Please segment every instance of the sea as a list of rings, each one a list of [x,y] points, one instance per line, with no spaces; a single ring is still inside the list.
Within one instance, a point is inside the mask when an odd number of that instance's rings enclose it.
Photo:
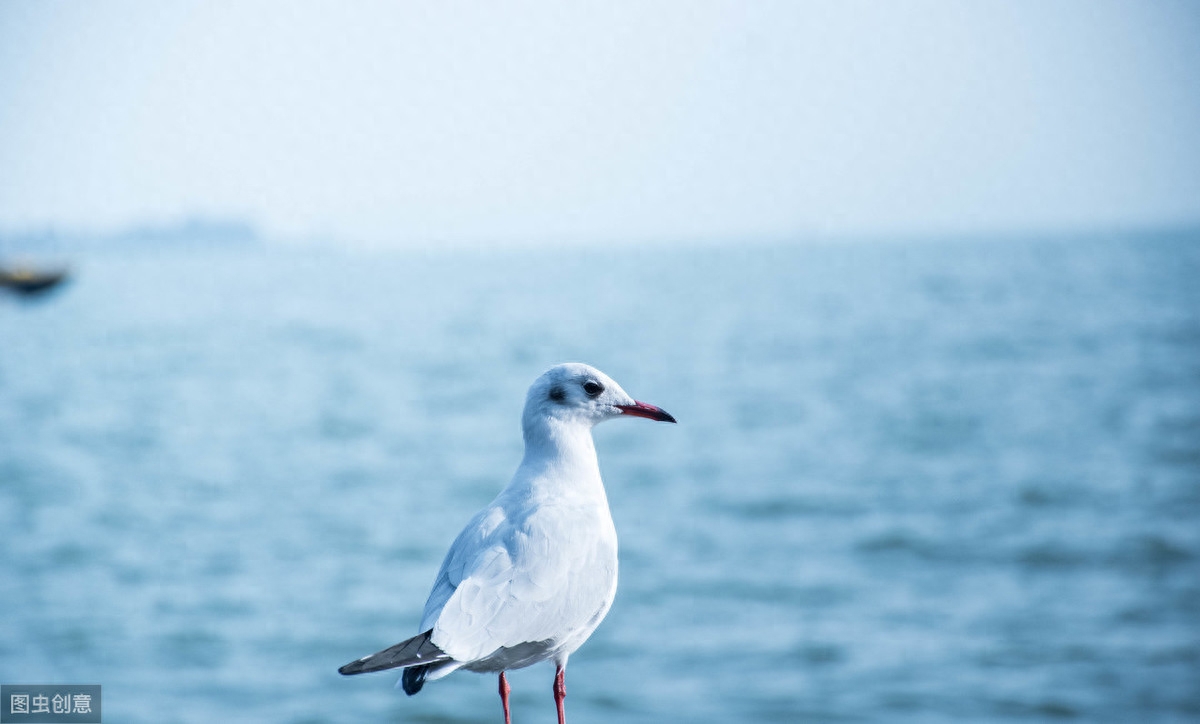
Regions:
[[[0,298],[0,684],[100,684],[104,723],[501,722],[496,677],[459,672],[406,698],[391,672],[343,678],[337,667],[413,635],[445,549],[463,524],[507,482],[522,454],[519,418],[527,385],[552,364],[581,360],[603,369],[635,397],[668,409],[678,425],[620,418],[594,432],[620,544],[620,587],[610,615],[568,666],[568,722],[1200,722],[1200,231],[1007,237],[400,250],[286,244],[119,247],[71,258],[71,281],[38,299]],[[551,663],[510,673],[514,722],[555,722]]]

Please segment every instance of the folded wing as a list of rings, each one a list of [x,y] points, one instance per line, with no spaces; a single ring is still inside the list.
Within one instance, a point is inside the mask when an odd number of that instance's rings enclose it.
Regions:
[[[427,606],[422,628],[432,629],[431,640],[454,660],[468,662],[485,658],[502,648],[511,648],[527,643],[556,641],[587,625],[608,607],[615,584],[615,541],[608,543],[597,536],[595,527],[575,524],[569,511],[544,506],[531,515],[517,519],[504,518],[471,545],[460,547],[458,540],[447,559],[430,599],[441,598],[441,605]]]

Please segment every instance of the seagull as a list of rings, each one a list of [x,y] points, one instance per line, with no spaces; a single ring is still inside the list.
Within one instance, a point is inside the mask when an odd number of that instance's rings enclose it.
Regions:
[[[411,697],[427,683],[459,670],[499,674],[499,690],[506,724],[511,724],[506,672],[549,660],[555,663],[554,695],[559,724],[565,724],[565,670],[569,656],[587,640],[611,607],[617,587],[617,540],[590,430],[599,422],[625,416],[675,423],[675,418],[657,406],[634,400],[611,378],[588,364],[566,363],[548,369],[529,388],[522,417],[525,453],[516,473],[496,498],[468,522],[449,548],[424,607],[418,635],[339,668],[345,676],[402,667],[399,685]]]

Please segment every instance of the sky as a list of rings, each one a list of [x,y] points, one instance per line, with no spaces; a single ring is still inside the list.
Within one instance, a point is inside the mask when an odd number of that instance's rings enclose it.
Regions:
[[[247,218],[271,236],[385,245],[454,243],[588,243],[645,240],[980,233],[1200,224],[1200,3],[1189,0],[802,2],[143,2],[11,0],[0,4],[0,230],[43,228],[108,230],[198,216]]]

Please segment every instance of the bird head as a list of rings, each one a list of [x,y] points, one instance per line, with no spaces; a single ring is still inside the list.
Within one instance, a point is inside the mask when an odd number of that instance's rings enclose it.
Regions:
[[[527,430],[544,420],[554,420],[591,426],[608,419],[621,416],[642,417],[657,421],[676,422],[673,416],[656,406],[633,399],[614,380],[595,368],[581,363],[566,363],[550,368],[530,386],[522,419]]]

